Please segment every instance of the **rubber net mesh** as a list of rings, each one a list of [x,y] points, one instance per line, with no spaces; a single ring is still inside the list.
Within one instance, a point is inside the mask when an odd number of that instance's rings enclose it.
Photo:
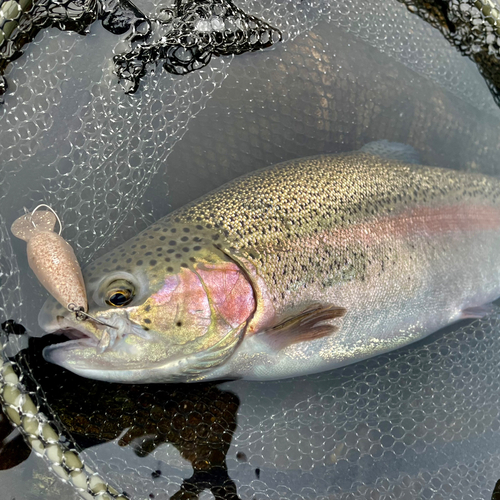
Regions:
[[[95,22],[87,35],[44,29],[5,73],[10,86],[0,110],[0,317],[21,322],[34,337],[42,335],[35,319],[46,295],[27,266],[24,243],[12,239],[8,227],[23,210],[47,202],[63,219],[65,239],[72,244],[82,264],[121,243],[159,217],[240,174],[280,161],[318,153],[351,151],[372,140],[385,139],[412,144],[427,164],[498,174],[500,112],[494,102],[492,79],[486,84],[474,63],[449,44],[438,30],[422,20],[425,4],[406,2],[418,17],[397,1],[273,0],[238,2],[240,8],[280,29],[284,40],[263,51],[230,57],[214,57],[205,68],[179,77],[160,68],[146,72],[135,95],[127,95],[113,74],[113,54],[119,53],[124,41]],[[333,372],[280,382],[181,386],[120,386],[81,379],[43,362],[40,355],[44,339],[32,339],[26,354],[16,354],[27,338],[11,336],[3,351],[19,363],[3,368],[0,383],[11,391],[9,403],[21,417],[42,411],[43,419],[30,423],[28,435],[41,441],[35,449],[67,483],[55,478],[35,453],[22,467],[31,480],[22,482],[23,472],[6,470],[6,492],[19,500],[78,497],[71,478],[83,467],[69,452],[74,451],[86,467],[86,476],[77,476],[81,494],[97,498],[100,483],[111,497],[121,491],[136,499],[342,499],[489,498],[499,474],[500,416],[499,319],[495,316],[447,330],[413,346]],[[467,47],[492,57],[489,66],[494,65],[498,47],[491,5],[451,2],[474,27]],[[159,8],[145,1],[136,5],[149,16]],[[54,436],[43,429],[47,423],[56,430]]]

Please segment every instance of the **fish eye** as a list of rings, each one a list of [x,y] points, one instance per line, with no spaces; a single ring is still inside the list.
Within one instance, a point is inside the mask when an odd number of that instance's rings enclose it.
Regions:
[[[105,293],[105,302],[109,305],[116,307],[123,307],[129,304],[132,300],[135,294],[135,288],[133,284],[126,280],[115,280],[108,285],[108,288]]]

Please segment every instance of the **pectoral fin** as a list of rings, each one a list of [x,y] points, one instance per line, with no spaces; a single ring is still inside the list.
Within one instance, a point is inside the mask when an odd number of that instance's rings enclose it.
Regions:
[[[309,307],[296,315],[286,319],[273,327],[262,334],[268,344],[274,349],[279,350],[296,343],[310,341],[331,335],[338,330],[338,326],[323,323],[329,320],[342,317],[346,314],[346,309],[341,307],[326,305],[316,304]]]

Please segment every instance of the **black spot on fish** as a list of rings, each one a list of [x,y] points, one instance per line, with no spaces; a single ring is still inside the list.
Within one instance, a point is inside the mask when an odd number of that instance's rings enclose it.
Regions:
[[[177,327],[181,327],[182,325],[182,321],[178,321],[176,324]]]
[[[144,323],[149,324],[151,323],[151,320],[149,318],[145,318],[144,321]]]
[[[192,262],[196,262],[196,259],[194,257],[190,257],[189,261],[190,260]]]
[[[153,472],[152,471],[151,475],[154,479],[159,478],[162,474],[161,470],[157,470]]]
[[[197,246],[193,247],[194,252],[195,251],[197,251],[201,250],[201,246]]]
[[[212,240],[216,241],[217,240],[218,240],[220,236],[218,234],[214,234],[213,236],[212,234]]]
[[[181,241],[185,242],[189,240],[190,239],[186,236],[183,236],[181,239]]]
[[[167,238],[165,236],[161,236],[159,239],[161,241],[163,241]]]
[[[181,267],[186,268],[188,268],[188,265],[185,263],[181,263]]]
[[[179,259],[180,258],[183,256],[179,253],[178,253],[174,256]]]
[[[158,247],[156,250],[158,252],[160,252],[164,249],[162,247]]]
[[[149,262],[149,265],[153,266],[156,265],[157,261],[153,259],[154,260],[150,260]]]
[[[173,272],[173,267],[167,267],[167,271],[169,272]]]
[[[197,224],[196,229],[201,230],[203,230],[203,226],[199,225],[198,226]]]
[[[163,259],[167,262],[170,262],[171,260],[171,258],[169,257],[165,257],[165,259]]]
[[[129,258],[126,260],[126,263],[130,263],[132,260],[133,259]]]
[[[166,250],[168,251],[166,252],[170,254],[175,252],[175,250],[174,249],[173,249]]]
[[[151,256],[152,254],[152,252],[147,252],[146,251],[145,256]]]
[[[147,247],[146,245],[141,245],[140,248],[143,249]]]
[[[183,231],[186,233],[189,233],[190,231],[190,229],[186,227],[184,229],[183,227]]]
[[[152,306],[149,305],[145,306],[144,310],[145,312],[149,312],[151,308],[151,307]]]
[[[170,246],[174,246],[176,245],[176,241],[174,240],[170,240],[169,243]]]
[[[182,248],[183,252],[189,252],[189,248],[188,247],[184,247]]]
[[[137,266],[141,266],[143,263],[143,261],[142,260],[138,260],[136,263]]]

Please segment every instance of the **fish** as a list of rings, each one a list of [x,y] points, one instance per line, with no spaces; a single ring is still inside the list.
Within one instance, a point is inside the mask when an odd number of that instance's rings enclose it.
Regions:
[[[45,359],[84,377],[113,382],[134,383],[188,382],[222,379],[274,380],[330,370],[407,345],[463,318],[484,316],[500,293],[500,180],[486,175],[418,165],[418,153],[407,145],[377,140],[355,152],[317,156],[288,161],[247,174],[164,217],[127,242],[94,261],[83,271],[91,315],[116,328],[113,339],[102,325],[91,323],[79,324],[50,298],[39,313],[39,326],[48,333],[67,331],[73,339],[43,349]]]

